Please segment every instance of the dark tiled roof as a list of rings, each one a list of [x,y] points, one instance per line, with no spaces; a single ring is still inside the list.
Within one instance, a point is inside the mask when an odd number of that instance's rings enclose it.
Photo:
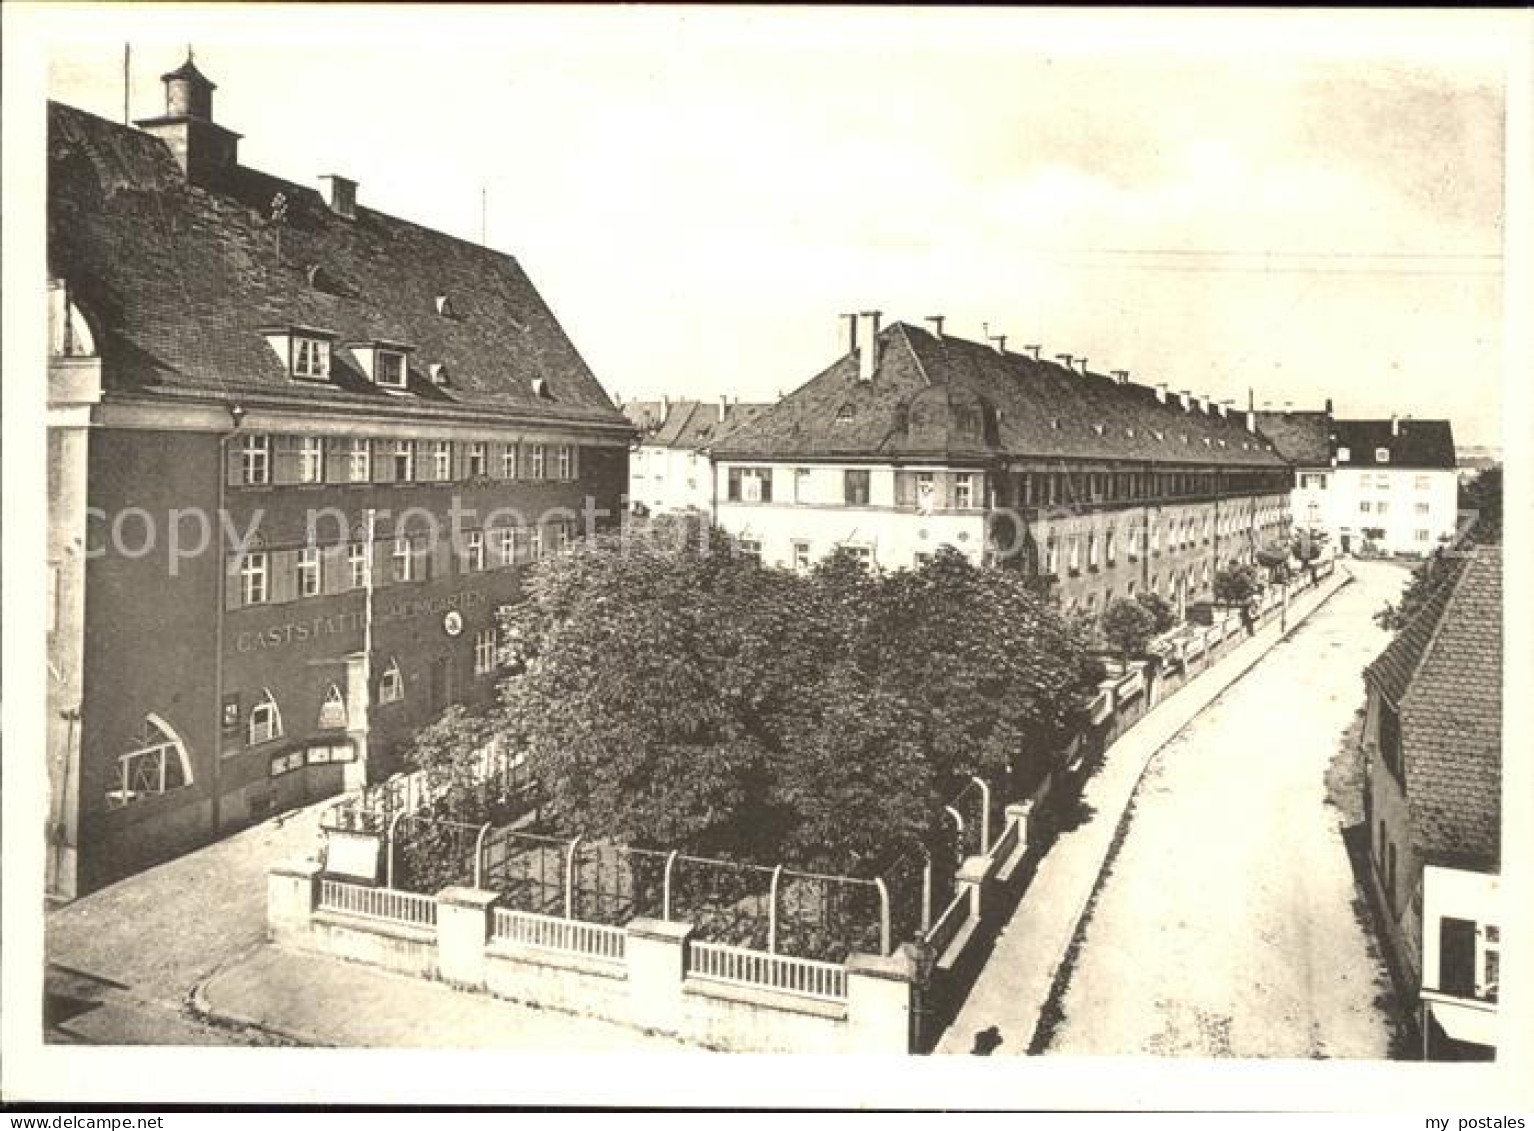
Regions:
[[[1287,460],[1299,467],[1330,467],[1332,458],[1331,432],[1332,426],[1330,414],[1323,411],[1272,412],[1260,411],[1256,415],[1258,430],[1272,442],[1276,451]]]
[[[1339,452],[1338,466],[1384,466],[1429,469],[1452,469],[1456,467],[1455,447],[1450,422],[1446,420],[1400,419],[1397,433],[1392,434],[1392,422],[1386,420],[1334,420],[1333,425],[1334,443]],[[1382,463],[1376,460],[1376,448],[1388,448],[1389,460]],[[1340,451],[1348,448],[1348,460],[1340,459]]]
[[[1478,546],[1468,558],[1458,560],[1434,596],[1367,672],[1368,679],[1399,706],[1407,799],[1418,846],[1430,860],[1496,867],[1500,859],[1500,810],[1502,682],[1502,566],[1500,546]]]
[[[332,213],[317,191],[242,167],[227,170],[210,187],[188,184],[165,143],[147,134],[59,104],[49,104],[49,265],[97,325],[107,394],[229,398],[383,410],[414,415],[484,416],[589,423],[625,430],[629,428],[514,258],[363,207],[350,220]],[[324,329],[338,335],[330,383],[296,382],[259,331],[292,324]],[[346,343],[390,340],[410,345],[409,397],[390,394],[369,383]],[[448,387],[433,385],[426,371],[433,362],[447,366]],[[287,199],[285,220],[272,222],[273,200],[280,193]],[[449,296],[450,315],[438,313],[438,295]],[[539,377],[553,397],[539,396],[532,384]]]
[[[751,422],[773,406],[765,404],[735,402],[725,406],[722,420],[720,403],[689,400],[670,402],[669,412],[661,402],[630,402],[624,405],[625,414],[639,426],[653,431],[641,440],[646,445],[691,450],[706,448],[720,441],[737,429]]]
[[[872,381],[860,382],[858,356],[850,353],[714,448],[715,455],[736,458],[863,457],[986,461],[1005,456],[1115,459],[1269,467],[1285,466],[1266,440],[1245,430],[1244,415],[1184,410],[1174,396],[1162,404],[1152,388],[1075,370],[966,340],[896,322],[880,333],[881,357]]]

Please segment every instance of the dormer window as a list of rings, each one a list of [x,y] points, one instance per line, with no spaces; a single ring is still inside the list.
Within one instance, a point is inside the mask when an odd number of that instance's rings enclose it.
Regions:
[[[850,403],[845,403],[838,410],[835,419],[837,423],[844,423],[851,422],[854,418],[854,409]]]
[[[450,384],[447,366],[442,363],[432,363],[429,367],[429,373],[432,383],[439,387],[446,387]]]
[[[531,386],[534,396],[540,399],[553,400],[553,395],[552,390],[546,379],[540,377],[532,379]]]
[[[390,350],[380,350],[375,354],[374,369],[374,380],[379,386],[389,388],[404,388],[406,384],[406,374],[405,357],[403,353]]]
[[[455,319],[458,317],[457,313],[450,298],[447,294],[439,294],[435,296],[435,304],[437,312],[443,317]]]
[[[315,379],[328,379],[330,370],[330,342],[324,339],[305,336],[295,336],[292,340],[292,376]]]
[[[367,377],[378,387],[391,390],[403,390],[407,388],[409,371],[408,356],[412,347],[396,341],[375,340],[367,342],[350,344],[350,350],[357,359]]]
[[[266,329],[262,332],[268,343],[284,364],[290,376],[297,379],[324,381],[329,380],[331,371],[332,346],[336,336],[325,330],[304,326],[284,326]]]
[[[1388,463],[1390,459],[1390,453],[1388,448],[1382,447],[1375,448],[1375,463]]]
[[[1340,462],[1346,462],[1350,461],[1351,455],[1350,450],[1347,446],[1338,447],[1336,459]]]

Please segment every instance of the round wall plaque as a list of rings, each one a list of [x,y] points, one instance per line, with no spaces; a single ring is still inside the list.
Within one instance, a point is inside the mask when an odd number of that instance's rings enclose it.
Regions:
[[[463,631],[463,616],[457,609],[447,611],[443,619],[443,629],[450,636],[456,637]]]

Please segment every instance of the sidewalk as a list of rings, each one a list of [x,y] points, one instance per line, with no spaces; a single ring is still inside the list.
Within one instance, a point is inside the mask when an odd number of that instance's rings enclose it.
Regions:
[[[597,1020],[535,1008],[332,957],[291,951],[263,944],[206,981],[194,994],[192,1007],[198,1014],[299,1044],[338,1047],[372,1047],[491,1048],[530,1053],[652,1052],[699,1051],[696,1047]]]
[[[1003,1055],[1027,1055],[1050,993],[1140,778],[1159,750],[1351,579],[1341,567],[1326,582],[1295,600],[1289,608],[1285,630],[1276,618],[1170,698],[1163,701],[1106,751],[1102,767],[1087,781],[1080,801],[1093,818],[1060,836],[1040,860],[1037,869],[956,1018],[934,1050],[939,1053],[971,1053],[978,1034],[994,1028],[1001,1042],[994,1050]]]

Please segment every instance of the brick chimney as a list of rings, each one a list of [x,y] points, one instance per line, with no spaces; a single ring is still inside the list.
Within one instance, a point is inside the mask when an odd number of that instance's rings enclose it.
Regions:
[[[880,343],[878,338],[882,313],[878,311],[863,311],[859,317],[861,345],[859,349],[859,380],[863,383],[871,382],[878,367],[880,359]]]
[[[1399,436],[1400,429],[1398,416],[1394,413],[1391,414],[1391,432],[1392,436]]]
[[[1169,385],[1165,382],[1160,382],[1155,384],[1157,399],[1159,403],[1166,404],[1168,397]]]
[[[212,119],[212,93],[217,87],[197,69],[190,54],[180,68],[160,76],[165,88],[165,114],[159,117],[141,120],[134,124],[167,145],[187,179],[193,183],[205,183],[237,164],[239,135],[216,124]]]
[[[721,395],[719,399],[718,414],[718,420],[720,424],[724,423],[727,417],[729,408],[729,396]]]

